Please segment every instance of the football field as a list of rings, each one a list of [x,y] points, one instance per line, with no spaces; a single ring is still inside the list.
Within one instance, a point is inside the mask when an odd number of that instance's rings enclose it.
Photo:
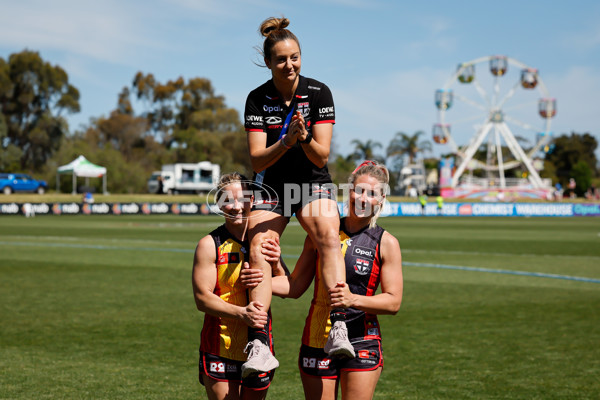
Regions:
[[[403,257],[404,291],[402,307],[396,316],[381,316],[385,367],[375,394],[375,399],[599,399],[600,391],[600,218],[453,218],[391,217],[380,219],[380,224],[399,239]],[[81,216],[0,216],[0,399],[192,399],[207,398],[197,379],[197,354],[202,318],[193,301],[191,283],[192,254],[198,240],[222,222],[219,217],[193,216]],[[268,399],[303,399],[297,361],[301,333],[311,297],[310,291],[297,300],[273,298],[273,326],[277,356],[281,365],[269,390]],[[291,270],[300,252],[305,233],[293,219],[282,238],[282,252]]]

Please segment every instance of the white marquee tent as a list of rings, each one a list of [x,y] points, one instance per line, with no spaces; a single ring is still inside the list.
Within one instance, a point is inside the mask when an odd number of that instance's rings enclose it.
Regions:
[[[59,189],[60,174],[71,173],[73,178],[73,194],[76,194],[76,181],[78,176],[87,178],[94,177],[103,177],[103,193],[107,194],[106,185],[106,177],[107,169],[103,167],[94,164],[81,155],[68,164],[61,166],[57,169],[57,193]]]

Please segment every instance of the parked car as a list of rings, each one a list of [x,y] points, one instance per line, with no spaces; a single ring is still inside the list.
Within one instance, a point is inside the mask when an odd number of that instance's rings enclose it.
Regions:
[[[0,189],[6,196],[14,192],[32,192],[40,194],[44,194],[48,187],[47,183],[42,180],[37,180],[26,174],[16,173],[0,173]]]

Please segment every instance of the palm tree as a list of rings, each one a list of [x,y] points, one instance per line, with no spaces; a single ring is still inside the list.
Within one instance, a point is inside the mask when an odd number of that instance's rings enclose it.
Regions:
[[[352,155],[355,160],[372,160],[383,161],[382,157],[374,155],[374,149],[378,147],[382,148],[383,147],[381,143],[374,141],[370,139],[363,143],[362,141],[356,139],[351,142],[355,147],[355,151]]]
[[[413,164],[418,154],[433,150],[432,149],[431,142],[424,140],[419,143],[419,138],[425,131],[417,131],[411,136],[410,136],[403,132],[397,132],[395,136],[387,147],[387,156],[396,159],[402,158],[403,156],[407,155],[409,159],[409,164]]]

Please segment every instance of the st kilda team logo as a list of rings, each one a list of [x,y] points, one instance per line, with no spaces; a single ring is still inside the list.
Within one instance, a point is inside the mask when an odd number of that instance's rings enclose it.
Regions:
[[[370,272],[371,268],[371,265],[369,260],[368,260],[357,258],[355,262],[354,269],[357,274],[362,275],[366,275]]]

